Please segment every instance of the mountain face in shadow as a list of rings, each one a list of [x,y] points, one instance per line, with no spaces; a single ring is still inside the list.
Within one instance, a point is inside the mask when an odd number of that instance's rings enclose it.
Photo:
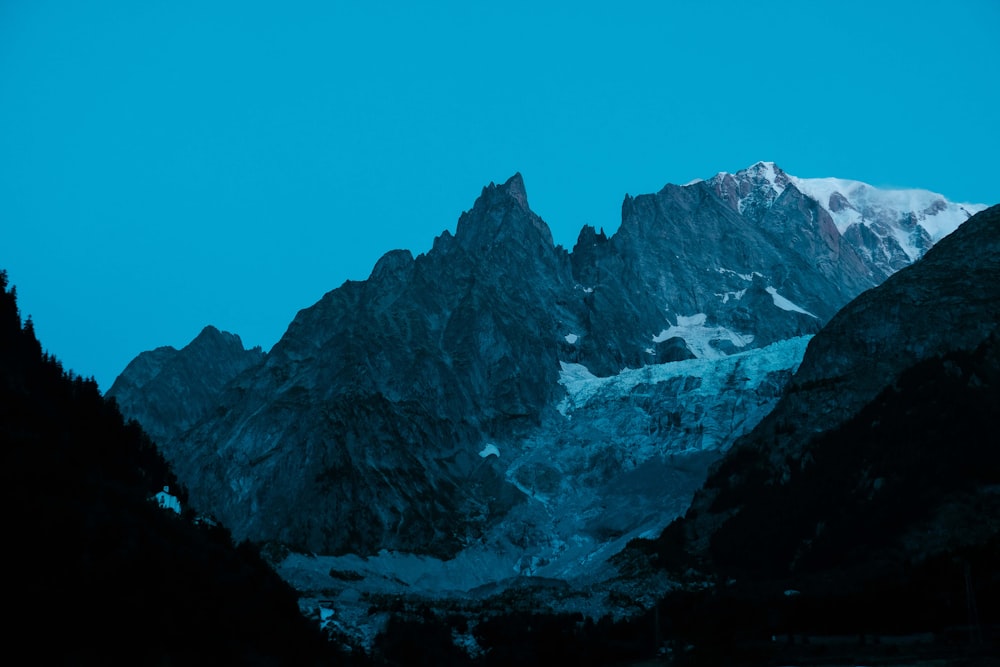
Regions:
[[[153,443],[135,421],[125,422],[114,402],[101,397],[95,382],[65,373],[55,358],[43,352],[29,320],[22,325],[13,288],[8,288],[6,272],[0,272],[0,464],[8,518],[5,547],[8,587],[6,624],[9,650],[36,664],[204,664],[209,658],[225,664],[326,665],[338,657],[299,612],[295,593],[267,566],[250,544],[235,546],[226,528],[209,523],[197,524],[189,511],[184,516],[159,506],[153,496],[167,486],[185,503],[188,496]]]
[[[485,188],[471,209],[460,217],[454,234],[443,232],[428,253],[415,257],[403,249],[385,254],[366,281],[346,283],[297,315],[273,350],[256,360],[239,346],[231,347],[234,361],[209,380],[176,369],[198,367],[195,343],[158,367],[156,378],[137,360],[109,390],[129,416],[157,425],[166,454],[191,489],[192,502],[219,515],[240,539],[278,540],[315,552],[372,554],[388,549],[452,557],[466,545],[478,542],[533,498],[518,478],[524,449],[570,417],[558,410],[566,398],[566,363],[600,377],[677,360],[717,359],[817,332],[849,300],[886,278],[886,256],[897,263],[917,257],[892,244],[900,235],[883,225],[880,235],[863,224],[865,205],[842,196],[821,202],[799,189],[812,187],[766,162],[745,171],[624,200],[622,226],[612,237],[587,227],[571,252],[555,245],[546,223],[530,209],[521,175]],[[755,414],[771,405],[742,376],[732,378],[735,390],[718,400],[733,413],[732,424],[747,424],[742,405],[752,405]],[[865,247],[852,243],[837,221],[853,210],[864,229]],[[918,216],[962,213],[943,203],[931,212],[895,212],[918,233]],[[718,428],[697,414],[677,430],[690,434]],[[611,456],[615,474],[640,463],[630,451]],[[777,395],[793,362],[766,380],[766,395]],[[573,487],[578,480],[560,473],[558,464],[544,473]],[[485,459],[479,454],[492,444],[510,456]],[[717,444],[722,449],[743,431],[733,428]],[[552,461],[564,455],[554,450],[545,454]]]
[[[157,442],[166,442],[186,432],[214,407],[224,387],[243,371],[262,362],[265,355],[260,348],[246,350],[238,336],[207,325],[189,344],[180,350],[167,346],[143,353],[132,360],[107,393],[123,405],[131,405],[141,399],[147,407],[142,416],[143,429]]]
[[[943,632],[950,627],[965,627],[983,643],[983,628],[1000,621],[1000,448],[996,447],[995,420],[1000,411],[1000,205],[975,215],[930,250],[925,257],[849,303],[813,338],[779,405],[715,467],[685,516],[671,524],[656,541],[633,541],[630,554],[647,553],[656,565],[682,577],[701,576],[736,582],[731,589],[717,588],[708,617],[718,619],[723,598],[749,606],[748,615],[764,618],[778,607],[783,589],[802,595],[797,622],[801,632]],[[741,630],[770,635],[776,628],[747,621]]]

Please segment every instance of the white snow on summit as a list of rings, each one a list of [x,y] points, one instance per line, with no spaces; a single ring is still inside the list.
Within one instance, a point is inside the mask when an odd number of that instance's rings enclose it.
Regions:
[[[898,220],[909,213],[913,213],[917,223],[927,231],[932,241],[936,242],[953,231],[970,216],[988,207],[980,204],[956,203],[950,202],[942,195],[922,189],[880,189],[859,181],[835,178],[822,178],[806,179],[789,176],[789,180],[803,193],[814,199],[830,212],[842,235],[850,225],[858,223],[870,224],[877,221]]]
[[[971,216],[988,207],[981,204],[951,202],[942,195],[923,189],[878,188],[859,181],[837,178],[801,178],[789,175],[772,162],[761,161],[736,173],[720,172],[707,180],[744,215],[749,210],[757,212],[772,205],[789,185],[793,185],[802,193],[818,202],[831,216],[839,232],[843,235],[855,225],[863,226],[884,242],[880,250],[873,247],[858,247],[862,254],[876,253],[870,258],[888,274],[922,257],[929,247],[954,230]],[[906,258],[898,257],[900,250]]]
[[[777,182],[777,172],[775,163],[771,162],[759,162],[755,165],[759,170],[764,179],[769,182],[776,195],[780,195],[785,188]]]

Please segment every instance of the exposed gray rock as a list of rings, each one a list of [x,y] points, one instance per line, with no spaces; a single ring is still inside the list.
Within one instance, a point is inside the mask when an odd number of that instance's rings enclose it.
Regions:
[[[522,499],[522,495],[476,455],[484,438],[505,437],[535,425],[557,396],[560,339],[576,320],[570,302],[573,293],[567,252],[554,246],[548,228],[528,207],[519,175],[502,185],[486,187],[474,208],[460,218],[456,234],[440,236],[431,252],[414,259],[405,251],[394,251],[379,261],[367,282],[349,282],[299,313],[261,367],[231,384],[219,404],[218,416],[199,425],[168,450],[181,476],[192,480],[192,500],[213,509],[238,535],[277,539],[320,551],[369,553],[386,548],[449,554]],[[483,498],[490,512],[478,511]]]
[[[144,428],[156,442],[165,444],[171,442],[189,429],[216,406],[223,388],[238,375],[248,368],[260,364],[265,355],[259,347],[246,350],[237,335],[207,325],[192,342],[180,350],[167,346],[143,353],[136,357],[119,376],[108,391],[107,396],[115,399],[124,414],[141,422]]]
[[[752,431],[735,443],[729,457],[749,456],[766,462],[767,470],[752,472],[770,485],[784,485],[791,472],[812,465],[812,450],[817,434],[829,432],[850,420],[887,388],[894,387],[902,373],[918,363],[953,352],[972,353],[1000,335],[1000,205],[977,214],[927,252],[923,258],[848,304],[812,339],[798,369],[776,407]],[[694,551],[704,551],[718,528],[733,514],[734,494],[752,503],[753,486],[743,478],[752,471],[743,471],[730,478],[717,476],[697,495],[687,515],[684,530]],[[724,511],[714,511],[715,501],[724,490],[730,499]]]
[[[723,182],[701,182],[682,187],[669,185],[656,194],[625,198],[621,228],[610,240],[585,227],[572,255],[576,283],[591,291],[586,296],[588,336],[583,339],[581,356],[596,373],[606,374],[656,361],[656,349],[649,350],[662,333],[680,325],[683,318],[704,316],[702,325],[673,333],[691,346],[693,336],[704,338],[721,353],[766,345],[778,340],[815,332],[847,301],[879,281],[853,249],[842,241],[827,211],[790,185],[777,196],[770,185],[755,188],[746,179],[737,185],[729,174]],[[762,192],[745,215],[730,200],[731,192]],[[782,298],[800,310],[790,310],[777,305]]]
[[[807,427],[813,431],[828,430],[850,417],[903,371],[920,361],[955,350],[972,351],[1000,327],[1000,206],[994,206],[970,219],[926,253],[922,260],[896,273],[878,287],[861,295],[835,316],[811,342],[799,370],[781,403],[760,427],[777,441],[773,456],[781,458],[802,440],[795,432]]]
[[[577,363],[599,377],[682,359],[712,360],[817,331],[843,304],[884,277],[840,233],[829,212],[774,166],[761,163],[744,172],[624,200],[622,227],[612,236],[584,227],[572,254],[555,245],[547,225],[529,209],[521,175],[484,189],[472,208],[460,217],[454,235],[444,231],[423,256],[397,249],[381,258],[366,281],[346,283],[299,313],[270,353],[215,371],[206,359],[182,372],[171,370],[185,352],[154,351],[133,361],[114,387],[124,411],[160,434],[164,451],[190,489],[191,503],[221,518],[239,539],[279,540],[316,552],[373,554],[384,548],[450,557],[474,544],[519,542],[510,535],[511,521],[524,519],[549,546],[571,534],[554,530],[536,502],[538,494],[590,480],[594,488],[617,488],[618,476],[632,473],[624,445],[643,443],[642,471],[661,470],[661,458],[679,450],[720,452],[768,411],[799,357],[761,377],[736,378],[705,401],[684,403],[683,384],[659,387],[609,403],[624,411],[617,418],[578,418],[568,431],[557,408],[567,396],[560,363]],[[559,450],[541,448],[539,442],[582,428],[575,437],[595,453],[598,440],[622,444],[587,460],[593,471],[569,469]],[[669,519],[661,512],[644,524],[593,515],[581,529],[595,544]],[[599,513],[600,498],[558,492],[564,514],[577,505]],[[620,441],[597,435],[611,422]],[[502,444],[500,456],[480,456],[493,443]],[[707,445],[696,428],[717,430]]]

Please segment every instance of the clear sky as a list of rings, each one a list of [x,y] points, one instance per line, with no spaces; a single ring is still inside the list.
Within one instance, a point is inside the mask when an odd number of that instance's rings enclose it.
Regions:
[[[31,315],[42,344],[74,372],[97,379],[103,390],[138,352],[164,345],[184,346],[208,323],[240,335],[246,345],[273,346],[296,313],[348,279],[364,280],[381,254],[398,247],[421,253],[472,204],[484,185],[522,172],[531,206],[552,228],[556,242],[571,248],[582,224],[617,230],[622,198],[771,160],[796,177],[847,177],[875,185],[926,188],[960,202],[999,203],[1000,2],[996,0],[818,2],[474,2],[218,1],[0,0],[0,264],[17,287],[22,316]]]

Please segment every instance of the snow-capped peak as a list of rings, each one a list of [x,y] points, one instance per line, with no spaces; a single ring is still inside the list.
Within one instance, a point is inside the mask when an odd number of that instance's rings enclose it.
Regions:
[[[771,206],[776,199],[781,195],[790,182],[788,175],[773,162],[760,161],[734,174],[722,171],[706,181],[720,197],[741,213],[756,217]]]
[[[770,185],[776,195],[780,195],[784,190],[788,182],[788,176],[773,162],[769,162],[759,161],[744,171],[756,180]]]
[[[839,232],[855,245],[861,253],[888,275],[921,257],[934,244],[976,213],[985,209],[986,205],[950,202],[942,195],[922,189],[881,189],[859,181],[837,178],[801,178],[789,175],[773,162],[761,161],[735,173],[721,172],[706,181],[719,197],[742,215],[759,221],[790,184],[821,205],[831,216]]]
[[[731,173],[723,171],[708,179],[709,183],[719,183],[729,178],[739,182],[747,182],[760,186],[765,185],[771,187],[776,194],[781,194],[789,182],[790,178],[784,171],[773,162],[769,161],[759,161],[752,165],[735,173]],[[692,183],[700,182],[702,179],[695,179]]]
[[[836,178],[821,178],[807,179],[790,177],[791,182],[803,193],[814,199],[830,212],[842,235],[852,224],[897,223],[904,220],[908,223],[915,223],[925,229],[933,242],[952,232],[971,215],[985,209],[986,205],[949,202],[943,195],[922,189],[880,189],[859,181]]]

